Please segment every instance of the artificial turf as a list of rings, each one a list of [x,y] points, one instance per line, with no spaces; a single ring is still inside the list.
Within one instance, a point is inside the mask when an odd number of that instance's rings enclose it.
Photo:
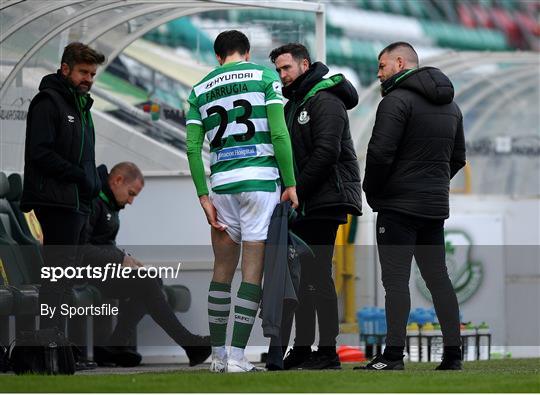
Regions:
[[[124,375],[24,376],[0,375],[0,392],[121,392],[125,393],[140,392],[333,392],[510,392],[540,392],[540,359],[510,359],[474,362],[465,362],[463,371],[434,371],[435,363],[406,363],[406,370],[393,372],[351,370],[353,365],[345,364],[342,371],[293,371],[238,374],[213,374],[205,370],[186,370],[170,373],[147,373]]]

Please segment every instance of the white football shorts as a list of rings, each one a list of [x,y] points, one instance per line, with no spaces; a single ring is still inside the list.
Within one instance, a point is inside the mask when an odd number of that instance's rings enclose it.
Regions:
[[[211,193],[210,198],[216,209],[218,223],[227,226],[226,231],[234,242],[239,243],[243,241],[266,241],[268,228],[273,211],[280,200],[281,191],[278,186],[275,192],[258,191],[244,192],[233,194],[223,194]]]

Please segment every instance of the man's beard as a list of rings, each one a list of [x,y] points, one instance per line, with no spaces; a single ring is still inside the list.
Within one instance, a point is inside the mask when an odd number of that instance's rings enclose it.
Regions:
[[[71,78],[69,74],[66,78],[70,85],[75,89],[77,93],[81,94],[85,94],[89,92],[92,86],[92,84],[82,83],[75,85],[74,81]]]

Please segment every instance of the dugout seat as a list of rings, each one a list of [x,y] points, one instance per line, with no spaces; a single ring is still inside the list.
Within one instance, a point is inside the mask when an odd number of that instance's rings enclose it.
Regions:
[[[32,232],[24,214],[20,208],[20,200],[22,196],[23,185],[22,182],[22,177],[17,173],[11,173],[8,177],[9,190],[6,197],[21,228],[22,233],[28,238],[32,240],[37,238]]]
[[[8,232],[19,245],[24,246],[24,264],[28,273],[31,282],[37,284],[41,283],[40,270],[44,263],[42,255],[42,248],[38,240],[36,240],[31,231],[26,218],[20,208],[20,199],[22,195],[22,179],[19,174],[13,173],[8,178],[9,189],[3,199],[0,193],[0,215],[5,214],[10,218],[10,223]],[[95,298],[94,291],[84,286],[74,286],[73,304],[77,306],[89,306]]]
[[[0,317],[6,316],[4,320],[0,319],[0,342],[7,341],[9,334],[7,316],[11,314],[16,315],[17,330],[23,328],[28,329],[35,326],[35,317],[39,312],[39,298],[40,268],[44,265],[41,246],[32,233],[25,216],[20,209],[20,200],[22,193],[22,179],[20,175],[13,173],[8,177],[0,171],[0,250],[0,257],[4,257],[6,275],[9,280],[9,285],[0,290]],[[116,306],[118,301],[103,298],[99,291],[92,286],[78,285],[73,288],[71,305],[78,307],[81,306],[98,305],[105,302]],[[185,312],[191,307],[191,297],[189,289],[182,285],[162,285],[162,291],[172,309],[177,312]],[[68,335],[73,342],[81,347],[84,356],[87,355],[86,341],[87,337],[87,317],[75,317],[68,321]],[[102,339],[110,335],[113,328],[113,322],[112,317],[94,317],[94,339]]]
[[[176,312],[187,312],[191,305],[191,295],[189,289],[183,285],[163,285],[162,289],[171,308]]]
[[[0,195],[0,214],[4,219],[4,226],[8,235],[20,246],[20,252],[23,257],[23,263],[24,269],[27,273],[26,277],[30,283],[36,284],[40,284],[40,269],[43,265],[43,261],[40,244],[32,235],[25,218],[19,207],[19,203],[22,192],[22,185],[18,186],[20,188],[17,192],[15,180],[13,183],[14,187],[12,189],[9,178],[6,177],[4,173],[0,173],[1,183],[7,183],[7,188]]]
[[[32,282],[38,284],[41,282],[40,273],[40,268],[44,265],[40,243],[35,237],[27,221],[26,217],[20,208],[20,201],[22,194],[22,178],[18,173],[13,173],[8,177],[9,185],[9,191],[6,197],[11,208],[11,218],[16,220],[19,226],[15,226],[15,231],[13,237],[17,242],[24,245],[29,250],[26,255],[30,259],[24,259],[30,273]],[[76,316],[67,321],[68,328],[67,333],[71,341],[80,347],[83,355],[86,356],[87,328],[88,317],[84,317]],[[84,307],[92,305],[100,298],[94,289],[83,284],[79,284],[72,287],[70,305],[77,307]],[[2,207],[0,202],[0,214],[2,210]]]
[[[38,298],[39,292],[37,286],[31,284],[30,276],[24,263],[23,255],[21,249],[15,240],[11,236],[12,221],[6,207],[10,207],[6,199],[9,189],[8,179],[4,173],[0,172],[0,258],[2,261],[2,277],[3,285],[12,293],[12,310],[10,314],[16,315],[16,329],[31,329],[35,328],[35,317],[38,313]]]
[[[17,316],[17,329],[35,329],[35,318],[39,313],[39,299],[40,269],[44,265],[40,243],[34,238],[24,215],[20,209],[20,198],[22,194],[22,181],[19,175],[12,174],[8,179],[5,174],[0,172],[0,245],[4,250],[2,254],[7,256],[6,268],[14,294],[14,307],[13,314]],[[96,296],[92,289],[83,285],[72,288],[70,304],[77,307],[84,306],[89,306],[94,303]],[[86,317],[77,318],[68,323],[70,337],[77,343],[86,342],[87,332]]]

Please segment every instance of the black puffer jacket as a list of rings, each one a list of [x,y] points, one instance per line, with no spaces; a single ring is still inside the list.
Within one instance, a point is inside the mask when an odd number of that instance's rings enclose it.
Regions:
[[[90,203],[101,188],[95,165],[95,135],[90,113],[93,100],[88,95],[85,108],[80,108],[75,94],[70,88],[67,81],[58,73],[45,76],[42,80],[39,87],[40,92],[34,97],[29,107],[27,121],[25,149],[25,162],[23,194],[21,200],[21,209],[25,212],[37,207],[55,207],[71,209],[86,213],[90,211]],[[83,123],[83,115],[88,120]]]
[[[125,253],[116,246],[116,237],[120,228],[119,212],[121,209],[116,202],[114,195],[109,186],[108,181],[108,172],[105,165],[101,165],[97,168],[102,185],[102,190],[97,198],[92,201],[92,209],[85,232],[86,231],[84,254],[84,266],[88,265],[93,266],[103,266],[109,263],[122,263]]]
[[[294,156],[297,185],[297,191],[303,214],[307,217],[313,216],[324,217],[328,215],[342,222],[347,219],[345,214],[361,215],[361,183],[358,163],[350,133],[347,109],[352,109],[358,102],[358,95],[352,84],[341,75],[336,75],[326,79],[322,78],[329,70],[324,64],[317,62],[312,64],[309,70],[283,89],[284,96],[290,100],[285,107],[287,125],[290,133]]]
[[[430,67],[424,67],[419,69],[406,70],[385,81],[382,86],[384,98],[379,105],[371,139],[369,143],[366,161],[366,168],[363,186],[368,202],[374,211],[392,210],[420,217],[439,219],[446,219],[449,215],[449,188],[450,180],[465,163],[465,148],[462,115],[458,106],[453,102],[454,90],[450,80],[440,70]]]

